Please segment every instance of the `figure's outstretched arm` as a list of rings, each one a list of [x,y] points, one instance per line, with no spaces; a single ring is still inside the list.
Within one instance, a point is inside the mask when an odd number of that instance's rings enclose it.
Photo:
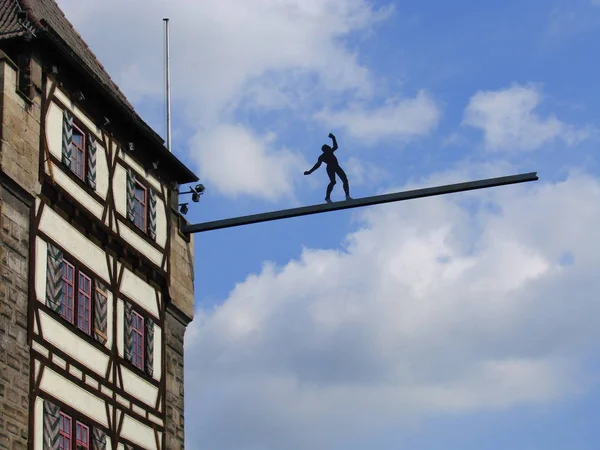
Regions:
[[[329,137],[332,139],[333,143],[332,151],[334,151],[338,149],[338,145],[335,136],[331,133],[330,132]]]
[[[320,167],[322,162],[320,161],[322,160],[318,160],[316,164],[308,171],[306,171],[305,170],[304,175],[309,175]]]

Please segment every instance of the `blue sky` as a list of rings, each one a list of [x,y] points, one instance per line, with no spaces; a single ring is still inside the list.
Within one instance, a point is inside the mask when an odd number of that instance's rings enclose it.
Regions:
[[[600,101],[597,43],[600,36],[600,4],[591,0],[451,1],[284,0],[131,1],[123,5],[115,0],[59,0],[59,4],[148,123],[164,136],[162,53],[162,17],[171,18],[174,152],[199,174],[208,189],[199,204],[191,204],[188,220],[198,222],[323,202],[327,178],[323,168],[307,178],[301,174],[313,165],[330,131],[338,136],[340,163],[348,173],[354,198],[408,188],[535,171],[541,176],[537,183],[202,233],[196,236],[196,316],[186,340],[186,447],[230,450],[317,449],[592,449],[599,440],[598,337],[600,246],[600,167],[598,152]],[[341,200],[344,195],[339,182],[332,197]],[[106,34],[106,22],[113,22],[113,32]]]

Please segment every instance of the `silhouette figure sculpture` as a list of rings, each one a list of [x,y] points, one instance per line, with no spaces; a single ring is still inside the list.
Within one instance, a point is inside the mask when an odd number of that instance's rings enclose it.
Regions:
[[[326,170],[330,180],[330,182],[327,187],[325,200],[327,203],[331,203],[330,195],[336,183],[336,173],[342,181],[344,191],[346,196],[346,200],[351,200],[349,192],[349,185],[347,177],[344,171],[339,165],[338,161],[334,153],[338,148],[338,145],[335,136],[331,133],[327,136],[333,140],[333,147],[326,145],[322,145],[322,155],[320,155],[317,162],[309,171],[305,171],[303,175],[309,175],[320,167],[322,163],[326,163]]]

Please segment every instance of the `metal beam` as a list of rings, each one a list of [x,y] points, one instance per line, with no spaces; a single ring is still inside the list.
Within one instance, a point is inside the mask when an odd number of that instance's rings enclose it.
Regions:
[[[361,198],[327,204],[314,205],[245,216],[183,226],[181,230],[184,233],[195,233],[282,219],[353,208],[440,195],[513,184],[539,180],[536,172],[467,182],[408,191]]]

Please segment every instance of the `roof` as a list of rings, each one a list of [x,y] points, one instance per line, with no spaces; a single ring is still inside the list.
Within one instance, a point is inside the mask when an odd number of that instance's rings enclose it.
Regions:
[[[50,39],[58,49],[75,60],[110,98],[115,103],[128,115],[141,132],[154,141],[160,152],[180,184],[197,181],[198,177],[178,159],[165,147],[163,139],[143,121],[130,103],[95,55],[61,10],[55,0],[0,0],[0,41],[25,36],[27,31],[19,19],[19,11],[24,11],[29,22],[35,32]]]

